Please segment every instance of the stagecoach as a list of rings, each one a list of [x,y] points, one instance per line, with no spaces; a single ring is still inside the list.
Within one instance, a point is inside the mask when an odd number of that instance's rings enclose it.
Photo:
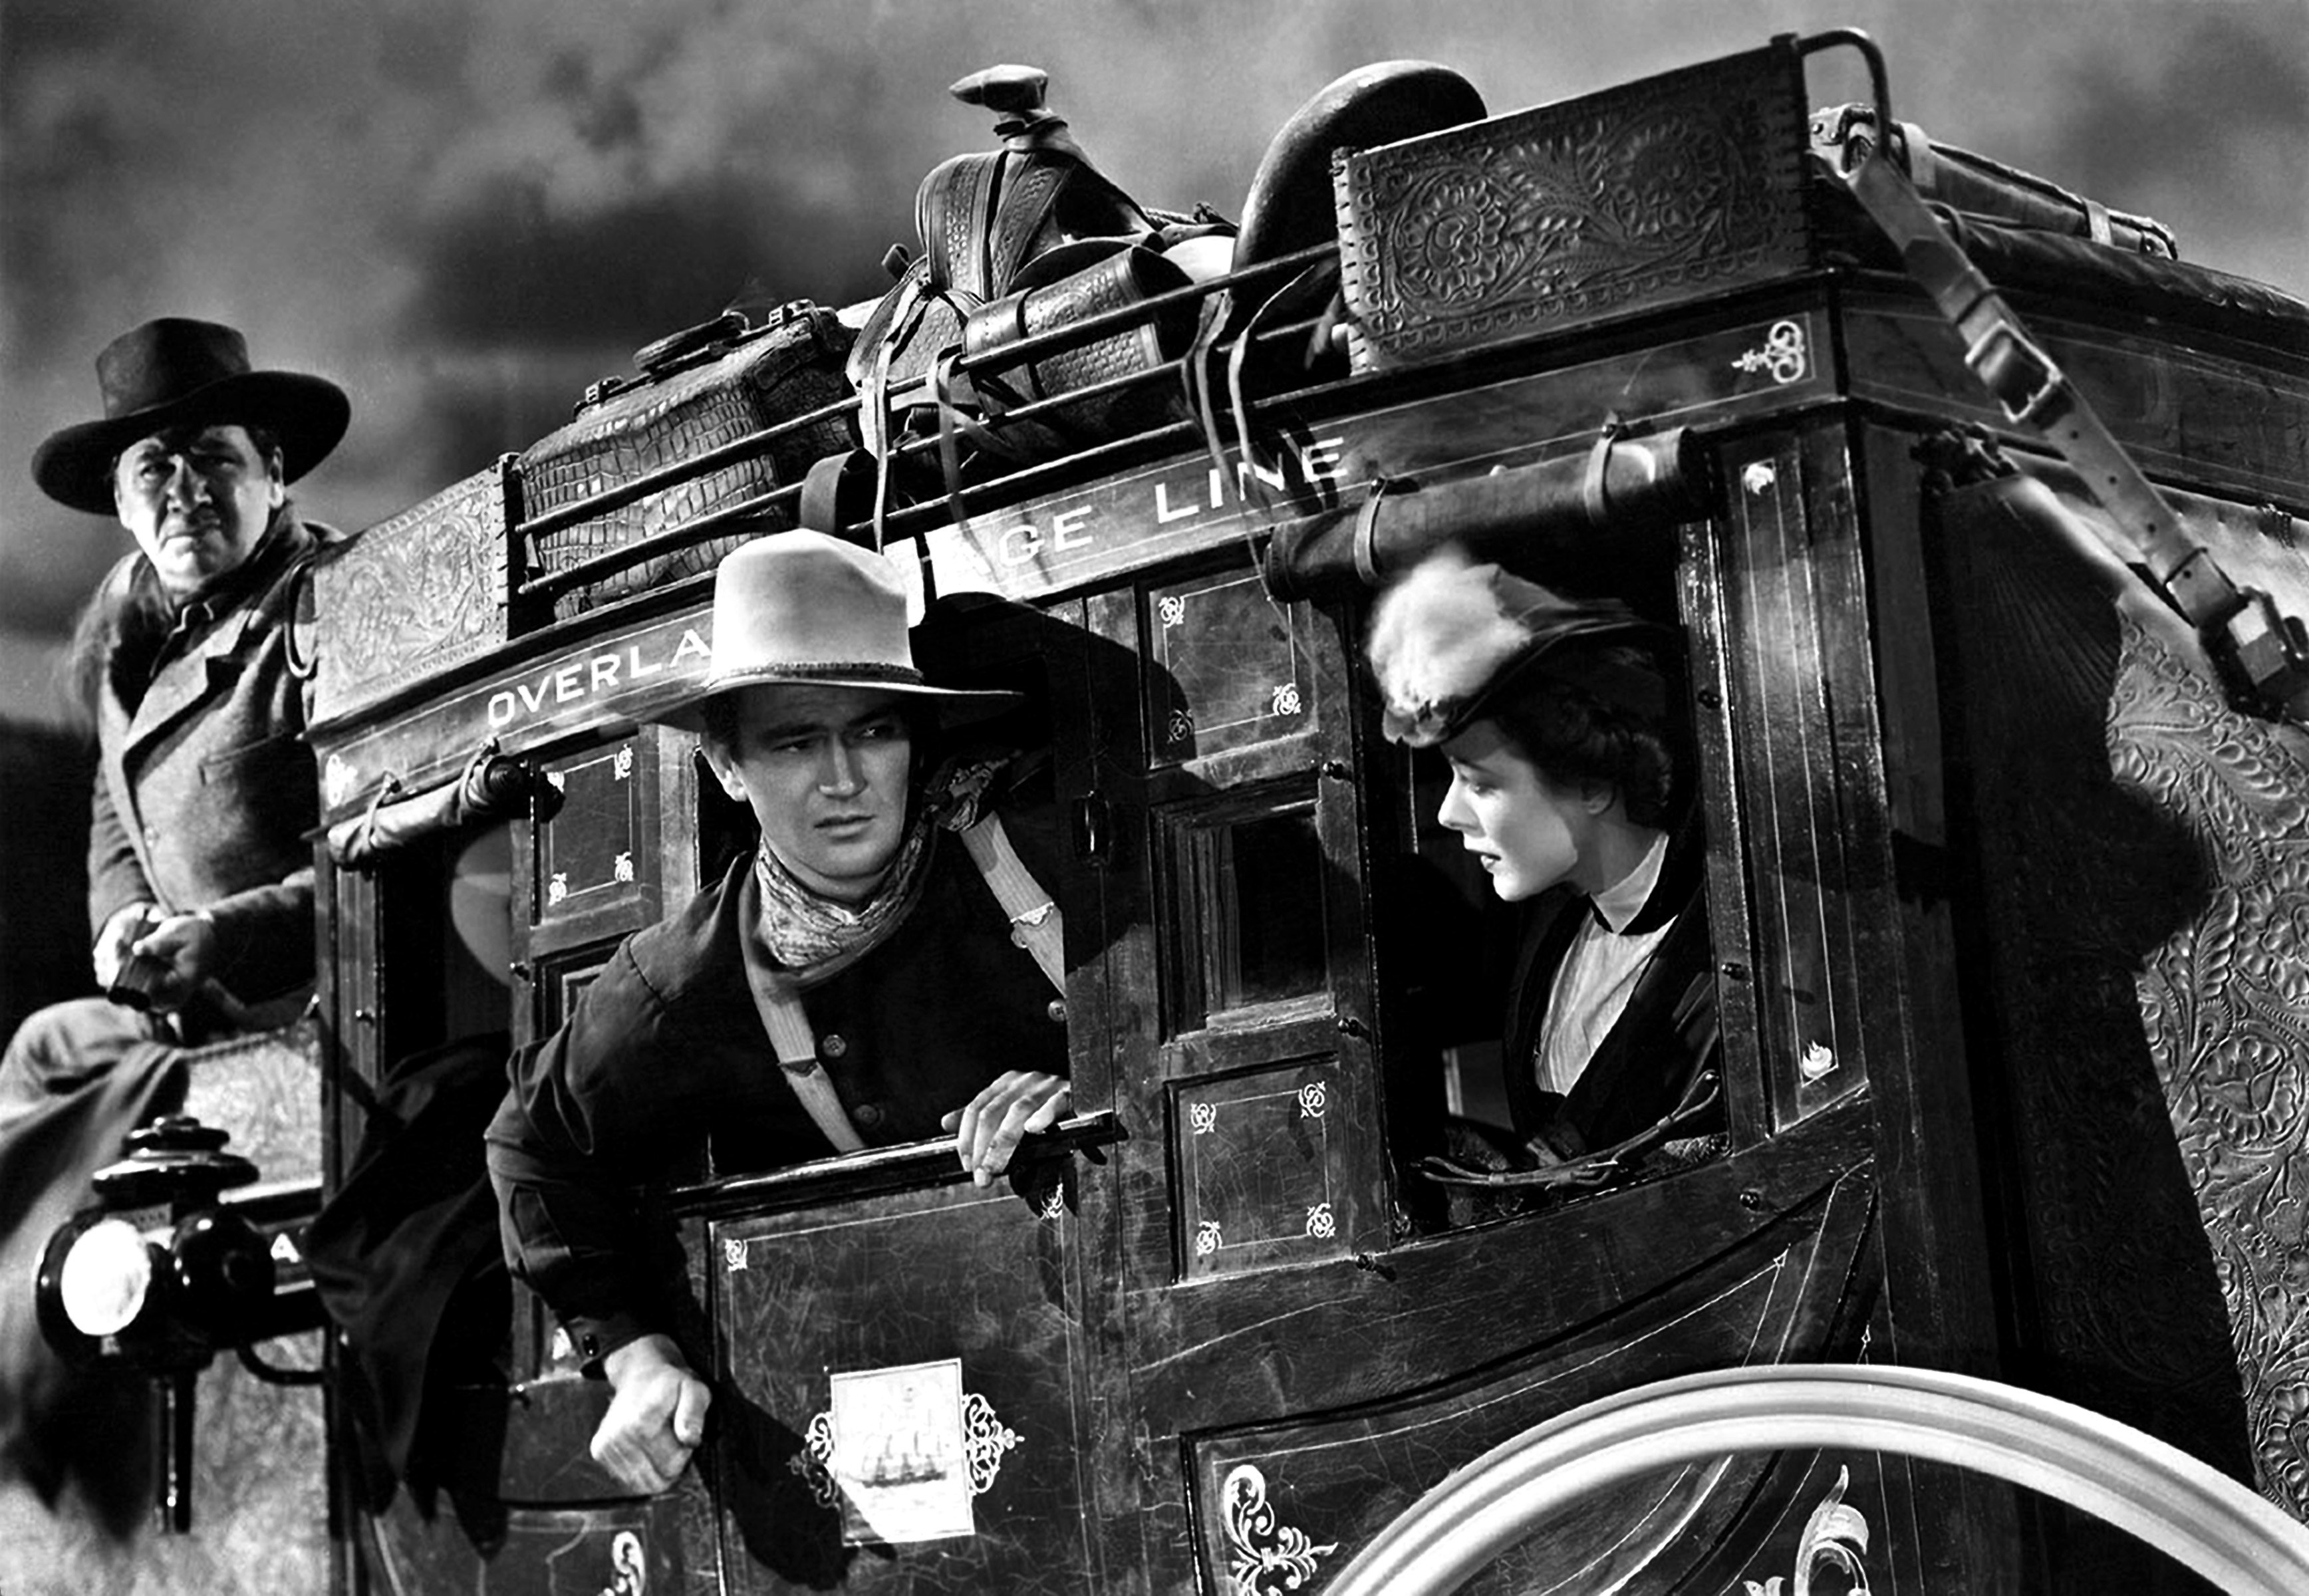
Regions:
[[[956,668],[1033,695],[1073,848],[1061,881],[1074,1111],[1003,1185],[975,1187],[941,1145],[884,1147],[765,1173],[702,1165],[664,1199],[718,1398],[696,1465],[662,1497],[624,1496],[585,1452],[608,1394],[539,1305],[480,1259],[437,1302],[408,1479],[366,1471],[353,1413],[378,1380],[350,1333],[326,1337],[331,1569],[343,1592],[884,1592],[1675,1591],[2285,1588],[2303,1573],[2308,1403],[2309,823],[2301,615],[2309,614],[2309,306],[2179,258],[2161,229],[1928,142],[1895,121],[1872,46],[1843,33],[1797,39],[1534,110],[1496,116],[1407,63],[1343,79],[1278,139],[1223,272],[1136,279],[1118,299],[1051,295],[995,344],[937,340],[906,388],[890,366],[662,466],[553,490],[516,455],[350,541],[316,571],[321,992],[291,1053],[318,1060],[318,1196],[359,1178],[412,1061],[549,1033],[619,938],[670,911],[749,839],[681,733],[649,719],[706,664],[710,551],[806,520],[878,548],[945,617]],[[1383,739],[1358,647],[1373,586],[1447,540],[1569,589],[1611,591],[1682,627],[1689,644],[1727,1134],[1710,1158],[1630,1158],[1579,1184],[1486,1186],[1433,1161],[1499,1116],[1500,912],[1434,819],[1442,772]],[[203,1514],[238,1513],[254,1410],[206,1396],[174,1455]],[[292,1318],[307,1267],[277,1185],[249,1203]],[[739,317],[645,361],[665,383],[766,332]],[[735,462],[839,454],[863,441],[863,467],[715,487]],[[814,324],[843,349],[894,336],[862,306]],[[1854,106],[1816,113],[1831,60],[1865,87]]]

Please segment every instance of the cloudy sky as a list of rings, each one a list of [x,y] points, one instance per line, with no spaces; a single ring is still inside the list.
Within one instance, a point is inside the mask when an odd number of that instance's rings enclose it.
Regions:
[[[307,513],[348,529],[370,523],[553,427],[586,382],[622,368],[634,347],[745,296],[846,303],[878,292],[882,251],[910,234],[913,185],[937,160],[988,143],[984,116],[945,97],[954,77],[1001,60],[1042,65],[1084,146],[1143,202],[1183,210],[1202,200],[1234,215],[1268,137],[1304,99],[1345,70],[1391,56],[1440,60],[1470,77],[1494,112],[1511,111],[1762,42],[1775,32],[1853,24],[1871,30],[1889,54],[1896,112],[1937,134],[2173,225],[2188,257],[2309,295],[2309,0],[0,0],[0,716],[48,717],[48,660],[70,612],[126,539],[118,527],[53,506],[29,482],[28,456],[48,431],[95,414],[94,352],[115,334],[153,315],[195,315],[242,327],[258,363],[329,374],[354,395],[348,442],[298,489]],[[1817,101],[1855,97],[1853,85],[1814,78]]]

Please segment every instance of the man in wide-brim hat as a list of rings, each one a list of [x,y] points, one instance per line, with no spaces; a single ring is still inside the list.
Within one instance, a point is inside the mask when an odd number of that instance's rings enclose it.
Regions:
[[[310,979],[310,853],[303,835],[317,813],[304,729],[306,662],[296,655],[289,607],[316,541],[290,505],[287,486],[323,460],[344,435],[350,407],[341,388],[316,375],[253,368],[241,334],[217,324],[170,317],[145,324],[109,344],[96,361],[105,414],[53,434],[34,453],[33,475],[46,492],[69,507],[116,518],[138,545],[106,578],[81,625],[79,665],[99,732],[103,763],[95,792],[90,881],[98,979],[108,988],[133,949],[155,965],[148,1006],[168,1013],[195,1004],[210,979],[241,1003],[273,997]]]
[[[710,1393],[676,1339],[678,1307],[647,1263],[653,1250],[632,1195],[636,1183],[670,1176],[707,1143],[717,1172],[775,1168],[857,1148],[951,1135],[963,1163],[982,1185],[1007,1168],[1022,1135],[1053,1125],[1068,1106],[1062,919],[1051,892],[1059,840],[1050,805],[1025,798],[1038,766],[973,740],[1017,694],[935,684],[916,667],[899,573],[879,555],[812,531],[761,537],[724,556],[716,573],[710,669],[696,696],[663,713],[672,724],[698,730],[713,779],[757,822],[760,844],[681,912],[626,940],[589,985],[562,1030],[515,1060],[513,1089],[488,1135],[509,1264],[554,1307],[584,1361],[617,1388],[592,1450],[630,1489],[657,1491],[673,1483],[701,1438]]]
[[[118,521],[137,545],[102,582],[77,627],[73,666],[99,736],[88,870],[93,973],[117,996],[55,1004],[26,1019],[0,1059],[0,1251],[11,1261],[84,1200],[89,1169],[118,1156],[120,1133],[181,1097],[184,1047],[289,1019],[302,1006],[312,982],[313,884],[307,833],[318,813],[314,766],[305,736],[311,638],[295,636],[299,577],[317,543],[290,502],[287,486],[325,458],[345,432],[350,407],[343,391],[321,377],[255,367],[241,333],[215,323],[173,317],[140,325],[107,346],[96,361],[102,414],[58,430],[38,447],[31,471],[43,490],[67,507]],[[57,1379],[28,1321],[0,1326],[0,1453],[41,1452],[40,1468],[65,1474],[55,1450],[83,1444],[134,1469],[134,1448],[80,1424],[36,1436],[42,1399],[30,1386]],[[132,1479],[125,1511],[133,1516],[143,1487]]]

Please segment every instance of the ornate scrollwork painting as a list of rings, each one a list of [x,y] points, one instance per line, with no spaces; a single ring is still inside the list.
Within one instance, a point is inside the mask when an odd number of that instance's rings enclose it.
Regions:
[[[980,1393],[964,1393],[960,1415],[962,1450],[972,1497],[982,1495],[993,1488],[1006,1455],[1023,1443],[1019,1433],[1004,1423],[991,1403]],[[818,1504],[832,1508],[840,1504],[841,1489],[835,1472],[839,1439],[833,1412],[821,1411],[811,1418],[804,1429],[801,1447],[789,1462],[789,1470],[805,1483]]]
[[[610,1551],[612,1575],[609,1583],[602,1587],[600,1596],[644,1596],[647,1589],[647,1568],[641,1537],[634,1531],[619,1531],[612,1540]]]
[[[1230,1471],[1221,1488],[1221,1512],[1229,1549],[1229,1574],[1233,1596],[1264,1596],[1303,1588],[1314,1575],[1320,1560],[1336,1551],[1336,1543],[1315,1544],[1302,1529],[1281,1524],[1267,1495],[1267,1482],[1260,1468],[1245,1462]]]
[[[1021,1436],[1002,1422],[989,1402],[979,1393],[965,1393],[963,1410],[964,1442],[973,1495],[982,1495],[992,1488],[1005,1454],[1020,1444]]]
[[[835,1434],[831,1412],[822,1411],[811,1417],[804,1431],[801,1448],[789,1460],[789,1470],[805,1483],[816,1502],[831,1509],[839,1504],[839,1488],[831,1471],[835,1451]]]
[[[1824,1571],[1842,1576],[1845,1596],[1871,1596],[1872,1589],[1864,1560],[1869,1547],[1870,1532],[1865,1515],[1842,1500],[1850,1482],[1848,1468],[1839,1467],[1836,1483],[1809,1515],[1798,1544],[1793,1584],[1784,1584],[1783,1577],[1776,1574],[1762,1581],[1744,1580],[1745,1596],[1810,1596],[1814,1577]]]
[[[1751,373],[1763,372],[1775,384],[1785,385],[1800,381],[1810,368],[1804,329],[1798,321],[1784,319],[1773,324],[1761,344],[1744,351],[1732,364],[1738,369]]]

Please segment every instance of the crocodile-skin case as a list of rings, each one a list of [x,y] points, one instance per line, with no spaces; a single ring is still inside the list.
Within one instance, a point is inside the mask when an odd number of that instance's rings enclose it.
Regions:
[[[852,392],[842,367],[852,336],[828,310],[803,303],[783,306],[765,327],[748,328],[734,315],[662,341],[636,356],[641,375],[594,385],[572,421],[524,451],[520,462],[525,518],[532,522],[644,475],[835,402]],[[777,439],[765,453],[732,462],[608,512],[528,538],[529,555],[537,570],[558,572],[800,479],[814,461],[854,446],[848,422],[836,416],[810,423]],[[583,611],[713,567],[722,555],[748,537],[791,525],[791,513],[778,508],[705,540],[652,555],[555,595],[556,617]]]

